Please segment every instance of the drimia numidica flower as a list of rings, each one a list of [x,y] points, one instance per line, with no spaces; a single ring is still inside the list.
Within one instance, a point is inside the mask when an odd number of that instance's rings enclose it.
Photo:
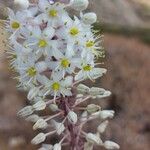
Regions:
[[[9,41],[10,49],[8,53],[11,59],[11,66],[18,74],[19,88],[26,90],[29,93],[27,97],[30,104],[18,112],[19,116],[23,117],[27,120],[33,122],[33,129],[35,130],[40,129],[40,133],[32,139],[32,144],[40,144],[44,142],[49,136],[54,135],[58,137],[57,143],[53,143],[42,144],[39,150],[59,150],[64,149],[67,147],[72,150],[93,150],[95,146],[104,147],[107,149],[119,149],[119,145],[111,141],[107,141],[101,137],[107,127],[108,123],[108,119],[113,118],[114,114],[114,110],[104,110],[98,105],[94,104],[94,99],[98,100],[108,96],[112,93],[102,88],[96,87],[89,87],[81,82],[88,79],[92,82],[106,73],[106,69],[100,67],[100,63],[96,63],[97,57],[102,57],[101,36],[97,35],[93,28],[92,24],[96,22],[97,18],[96,14],[92,12],[85,13],[84,10],[88,7],[89,1],[87,0],[71,0],[69,4],[66,4],[53,1],[44,0],[40,0],[35,4],[30,4],[28,0],[15,0],[15,3],[17,11],[14,11],[8,8],[8,19],[6,22],[6,29],[10,34]],[[99,126],[97,126],[97,130],[87,131],[84,127],[91,121],[95,120],[99,120]],[[68,8],[77,11],[79,15],[77,16],[67,13]],[[46,109],[49,115],[40,115],[37,113]],[[91,102],[87,105],[82,105],[85,101]]]

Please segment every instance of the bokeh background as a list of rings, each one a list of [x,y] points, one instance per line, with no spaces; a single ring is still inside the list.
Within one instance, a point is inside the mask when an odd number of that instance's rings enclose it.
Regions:
[[[110,121],[110,125],[107,130],[106,134],[104,136],[111,140],[115,141],[120,144],[122,150],[150,150],[150,77],[150,5],[150,0],[90,0],[90,5],[89,10],[95,11],[98,15],[99,21],[94,27],[98,28],[103,35],[104,33],[104,40],[103,44],[106,51],[106,58],[98,61],[104,61],[104,65],[108,70],[107,75],[106,75],[95,83],[99,86],[108,89],[112,91],[112,96],[100,102],[103,108],[112,109],[116,110],[116,115],[114,119]],[[7,34],[0,28],[0,52],[1,56],[0,63],[0,150],[32,150],[37,149],[29,143],[36,133],[32,131],[32,125],[16,117],[17,111],[27,104],[26,93],[16,90],[16,81],[12,79],[14,73],[10,71],[6,58],[2,55],[6,47],[4,40]],[[12,7],[12,0],[0,0],[0,18],[5,18],[5,13],[4,6],[8,6]],[[92,128],[94,124],[90,123],[88,129]]]

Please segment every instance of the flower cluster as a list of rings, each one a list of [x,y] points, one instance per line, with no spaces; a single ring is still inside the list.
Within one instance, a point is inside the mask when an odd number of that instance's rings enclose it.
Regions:
[[[107,119],[114,117],[114,110],[104,110],[98,105],[94,104],[90,104],[86,106],[81,104],[88,100],[99,99],[109,96],[111,93],[103,88],[95,87],[89,87],[79,82],[89,79],[93,81],[106,73],[106,69],[99,67],[100,64],[95,62],[98,57],[102,57],[103,53],[101,45],[101,36],[97,36],[93,28],[92,24],[96,22],[97,18],[96,14],[92,12],[86,13],[82,12],[88,7],[88,0],[71,0],[69,4],[60,3],[52,1],[43,0],[39,0],[37,4],[31,4],[26,0],[15,1],[19,9],[16,13],[10,9],[8,10],[9,16],[5,26],[11,35],[9,39],[11,48],[8,52],[11,58],[11,66],[15,69],[18,74],[19,87],[27,91],[30,104],[19,111],[18,115],[26,118],[26,120],[33,122],[33,130],[41,129],[43,131],[33,138],[32,143],[35,144],[39,144],[45,141],[48,136],[53,135],[58,135],[59,142],[53,145],[49,144],[43,144],[40,150],[61,150],[62,147],[69,146],[70,149],[75,150],[92,150],[94,146],[101,146],[107,149],[119,149],[119,145],[111,141],[104,141],[101,137],[108,124]],[[95,133],[88,132],[84,130],[85,125],[90,121],[96,120],[94,119],[99,119],[100,124]],[[68,13],[68,8],[80,12],[78,16],[73,16]],[[45,109],[48,115],[44,116],[38,114]]]

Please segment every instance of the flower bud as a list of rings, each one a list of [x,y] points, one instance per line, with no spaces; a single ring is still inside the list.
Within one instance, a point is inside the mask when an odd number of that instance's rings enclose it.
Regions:
[[[106,128],[107,127],[109,122],[107,120],[103,122],[98,126],[98,128],[97,129],[99,133],[104,133]]]
[[[97,15],[95,13],[91,12],[89,13],[87,13],[83,15],[82,19],[85,24],[92,24],[96,22],[97,20]]]
[[[88,116],[88,115],[87,111],[84,111],[81,116],[80,121],[84,121],[83,122],[87,120]]]
[[[28,100],[31,100],[38,95],[39,91],[39,88],[35,87],[31,88],[31,89],[28,94],[27,96]]]
[[[33,113],[33,109],[32,106],[27,106],[25,107],[18,112],[18,115],[22,117],[25,117],[31,115]]]
[[[44,119],[40,119],[34,124],[33,128],[34,130],[39,129],[46,129],[48,125],[46,121]]]
[[[114,117],[114,113],[116,113],[112,110],[103,110],[102,112],[101,110],[99,114],[101,119],[113,118]]]
[[[65,127],[63,123],[56,122],[55,120],[50,121],[53,123],[54,127],[55,128],[58,135],[62,134],[65,129]]]
[[[37,69],[39,73],[43,72],[47,70],[47,64],[43,61],[36,63],[36,69]]]
[[[68,119],[70,123],[75,124],[77,123],[78,119],[77,114],[75,112],[71,111],[68,113]]]
[[[104,75],[102,74],[104,74],[108,71],[106,69],[102,68],[95,68],[93,72],[92,72],[90,76],[91,76],[92,79],[96,79],[102,76]]]
[[[34,123],[38,121],[40,118],[38,115],[33,114],[33,115],[28,116],[26,119],[26,120]]]
[[[84,145],[84,150],[93,150],[93,144],[89,142],[86,142]]]
[[[27,9],[29,6],[29,0],[14,0],[14,4],[16,9],[20,10]]]
[[[109,150],[118,149],[120,149],[120,147],[117,143],[110,141],[105,141],[104,143],[104,147]]]
[[[50,104],[49,107],[51,110],[51,111],[55,112],[59,110],[58,106],[55,104]]]
[[[43,101],[39,101],[33,105],[33,109],[37,110],[35,111],[40,111],[45,109],[46,107],[46,103]]]
[[[103,95],[105,91],[105,89],[100,88],[96,87],[92,87],[89,92],[91,96]]]
[[[91,143],[99,145],[102,145],[103,142],[102,141],[98,135],[92,133],[88,133],[86,136],[86,140]]]
[[[61,150],[61,145],[58,143],[54,145],[53,150]]]
[[[88,108],[86,108],[88,113],[92,114],[99,111],[101,108],[99,105],[91,104],[86,107]]]
[[[41,143],[45,141],[46,137],[47,136],[43,133],[39,133],[37,136],[32,139],[31,143],[36,145]]]
[[[87,0],[71,0],[70,2],[70,6],[74,9],[78,11],[82,11],[86,9],[88,7],[89,3],[89,1]]]
[[[110,91],[106,91],[102,94],[104,95],[97,95],[96,98],[103,98],[107,97],[111,95],[111,92]]]
[[[77,91],[82,94],[88,93],[90,89],[90,88],[83,84],[79,84],[77,88]]]
[[[53,146],[50,144],[42,144],[42,147],[38,150],[53,150]]]

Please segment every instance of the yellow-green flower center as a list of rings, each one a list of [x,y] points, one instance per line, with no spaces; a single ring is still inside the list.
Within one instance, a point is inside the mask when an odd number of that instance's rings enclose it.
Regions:
[[[67,68],[70,64],[69,60],[67,59],[62,59],[61,62],[61,66],[65,68]]]
[[[30,77],[34,77],[35,76],[37,72],[35,68],[34,67],[30,67],[27,71],[27,73]]]
[[[71,28],[69,33],[73,36],[76,36],[79,32],[78,28],[74,27],[72,28]]]
[[[83,70],[85,71],[89,71],[93,68],[89,65],[85,65],[84,67],[83,65]]]
[[[57,17],[58,15],[58,11],[54,9],[53,9],[49,11],[49,16],[52,17]]]
[[[87,41],[86,43],[86,47],[89,48],[94,46],[94,41]]]
[[[60,84],[57,82],[56,82],[52,84],[52,88],[54,91],[58,91],[60,88]]]
[[[38,46],[41,48],[43,48],[47,46],[47,42],[45,40],[41,39],[42,40],[39,40]]]
[[[16,22],[13,22],[11,25],[11,26],[13,29],[17,29],[20,28],[20,23]]]

